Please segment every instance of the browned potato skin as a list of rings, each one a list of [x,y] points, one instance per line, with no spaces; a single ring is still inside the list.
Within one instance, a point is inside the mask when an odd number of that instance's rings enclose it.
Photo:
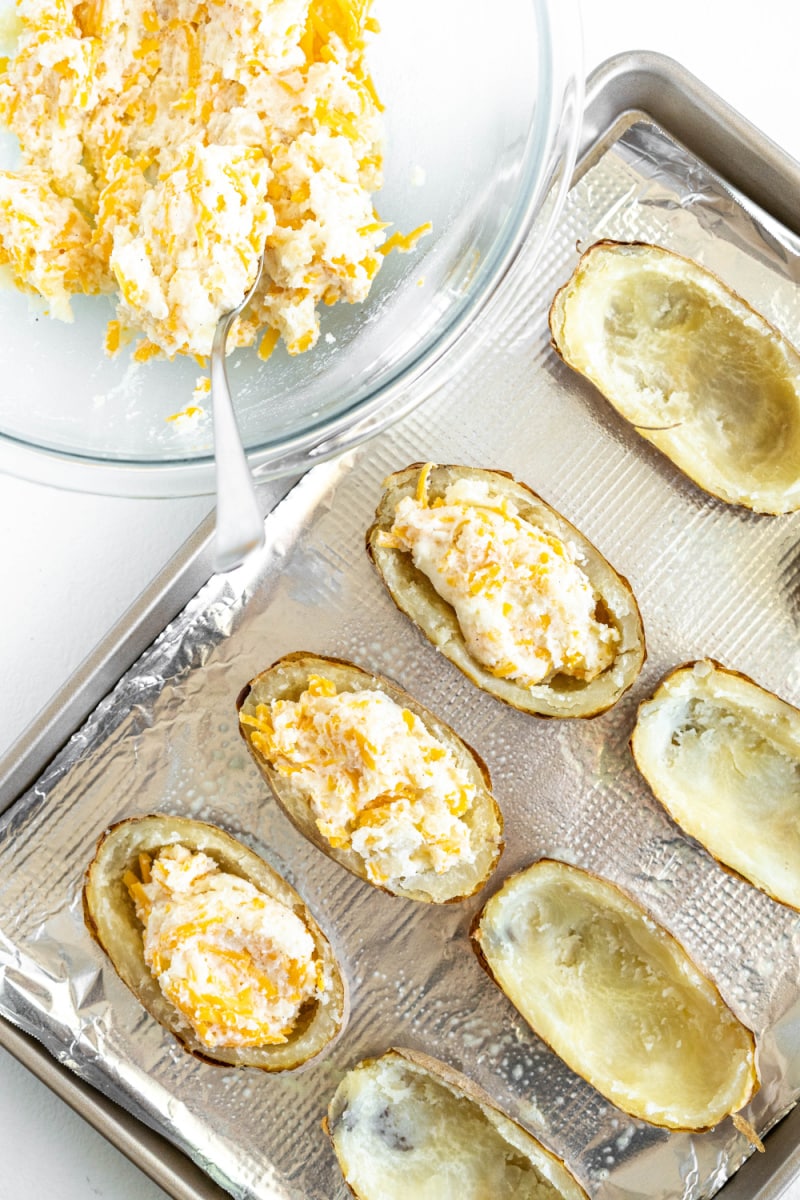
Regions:
[[[497,1106],[491,1096],[471,1079],[442,1061],[422,1052],[403,1047],[392,1046],[381,1055],[363,1059],[356,1067],[369,1067],[382,1058],[396,1057],[405,1060],[445,1084],[455,1092],[461,1094],[484,1110],[489,1109],[518,1127],[526,1137],[536,1142],[540,1152],[566,1171],[578,1192],[588,1200],[588,1195],[561,1158],[539,1142],[532,1134]],[[331,1106],[322,1121],[322,1129],[330,1140],[338,1161],[338,1154],[331,1127],[332,1115]],[[359,1200],[365,1200],[351,1186],[345,1178],[347,1189]]]
[[[153,814],[119,821],[100,834],[94,858],[87,869],[82,896],[84,918],[87,929],[109,959],[117,973],[145,1009],[194,1057],[213,1066],[252,1067],[269,1072],[293,1069],[320,1053],[340,1031],[345,1019],[346,997],[344,982],[330,945],[297,892],[255,852],[216,826],[186,818]],[[156,852],[167,840],[159,841],[159,832],[180,831],[181,836],[168,839],[212,856],[223,870],[249,880],[262,891],[287,905],[304,923],[313,937],[318,955],[329,967],[330,991],[326,1000],[307,1007],[286,1043],[274,1046],[210,1050],[200,1042],[185,1017],[167,1000],[144,960],[141,927],[121,875],[128,869],[136,869],[139,851]],[[120,846],[121,867],[106,880],[103,854],[116,840]],[[119,944],[109,929],[106,910],[110,908],[112,921],[122,929],[126,944]]]
[[[480,965],[494,985],[504,992],[483,952],[480,941],[477,935],[483,915],[483,907],[475,914],[470,927],[470,943]],[[623,888],[586,868],[579,868],[587,875],[598,879],[605,884],[615,889],[628,900],[639,907],[644,908],[632,895]],[[668,1127],[673,1132],[702,1133],[710,1131],[715,1126],[708,1126],[700,1128],[672,1125]],[[686,949],[682,946],[683,952],[700,974],[704,975],[722,1001],[719,990],[701,969]],[[537,1037],[555,1054],[559,1057],[558,1052],[538,1030],[533,1030]],[[756,1080],[745,1103],[749,1103],[760,1087],[760,1082]],[[527,870],[527,866],[509,876],[501,886]],[[752,1031],[743,1026],[749,1035],[754,1051],[756,1046],[756,1040]],[[546,856],[536,861],[547,862],[559,862]],[[651,917],[652,923],[661,926],[655,917]],[[731,1117],[736,1118],[739,1113],[733,1113]]]
[[[557,312],[562,296],[567,293],[585,261],[595,250],[605,248],[635,248],[663,250],[664,248],[643,240],[622,241],[605,238],[597,241],[583,251],[571,276],[557,291],[549,308],[548,325],[551,333],[550,342],[551,348],[566,366],[585,378],[584,372],[563,351],[556,334]],[[756,508],[743,497],[734,500],[709,483],[700,472],[696,472],[675,461],[673,456],[667,448],[655,445],[672,463],[695,484],[714,499],[727,504],[737,504],[765,515],[781,515],[796,510],[796,505],[789,508],[777,507]],[[766,329],[770,329],[779,341],[786,342],[780,331],[713,272],[702,266],[703,271],[715,280],[735,301],[744,306]],[[652,444],[656,445],[648,427],[633,425],[636,433]],[[590,381],[613,407],[618,411],[614,398]],[[670,251],[673,257],[700,266],[687,256]],[[623,421],[628,419],[621,414]]]
[[[622,680],[614,682],[610,674],[623,656],[619,654],[610,668],[589,684],[556,676],[550,684],[537,687],[537,694],[509,679],[499,679],[470,655],[453,608],[437,593],[426,576],[415,568],[409,554],[380,547],[377,543],[379,533],[389,531],[393,522],[395,508],[401,497],[413,492],[423,463],[415,463],[387,478],[374,520],[366,535],[366,551],[398,608],[415,624],[434,646],[482,690],[514,708],[542,718],[592,718],[610,709],[636,680],[646,658],[645,636],[637,602],[627,579],[616,571],[591,542],[574,526],[530,488],[505,471],[436,464],[428,476],[429,494],[436,496],[457,473],[504,485],[520,508],[521,514],[563,539],[574,541],[587,555],[589,578],[597,585],[592,572],[599,569],[625,593],[630,609],[629,632],[622,635],[627,663]],[[606,607],[611,623],[620,626]],[[602,601],[604,588],[597,586]]]
[[[427,892],[399,886],[394,890],[375,884],[378,890],[421,902],[452,903],[468,898],[483,887],[496,865],[502,851],[503,817],[491,791],[491,778],[485,762],[452,728],[390,680],[377,674],[368,672],[346,660],[298,651],[283,656],[248,683],[237,698],[238,713],[256,688],[270,699],[285,698],[296,700],[305,689],[310,675],[323,674],[345,690],[373,689],[382,691],[397,703],[415,713],[433,735],[444,741],[458,754],[461,765],[468,767],[496,830],[496,848],[480,877],[473,880],[464,890],[443,900],[435,900]],[[355,851],[334,847],[320,834],[309,805],[299,792],[295,792],[286,778],[273,768],[252,744],[247,727],[240,725],[240,732],[259,770],[269,785],[279,805],[298,830],[320,850],[359,878],[367,880],[361,857]]]
[[[652,690],[651,695],[641,702],[639,708],[648,703],[657,690],[682,671],[691,670],[701,661],[709,662],[716,670],[737,678],[783,704],[795,708],[781,696],[757,683],[747,674],[726,666],[717,660],[709,657],[704,660],[689,660],[678,665],[666,673]],[[735,868],[718,857],[704,844],[703,849],[726,874],[762,892],[776,902],[794,910],[800,912],[800,908],[790,902],[787,898],[775,895],[772,891],[754,882],[739,872]],[[650,790],[654,797],[681,831],[702,845],[694,836],[683,830],[664,802],[648,782]],[[645,778],[635,752],[632,733],[628,743],[633,760],[640,773]]]

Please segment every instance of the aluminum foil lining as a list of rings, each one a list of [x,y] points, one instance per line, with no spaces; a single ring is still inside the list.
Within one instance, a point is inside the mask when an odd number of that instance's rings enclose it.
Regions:
[[[542,854],[581,863],[630,889],[680,939],[759,1038],[762,1087],[745,1114],[762,1133],[795,1103],[800,1089],[800,918],[724,871],[668,820],[634,769],[627,744],[637,705],[672,666],[706,654],[744,672],[795,704],[800,703],[800,517],[764,518],[710,499],[619,419],[597,393],[562,365],[549,347],[546,315],[550,300],[575,263],[578,249],[599,237],[653,240],[704,262],[790,336],[800,327],[800,259],[795,241],[747,211],[705,168],[649,123],[633,125],[573,188],[556,231],[538,259],[533,238],[431,399],[388,433],[341,460],[316,467],[269,517],[267,546],[260,557],[229,576],[213,579],[120,682],[35,787],[7,812],[0,827],[0,1011],[86,1080],[172,1140],[234,1196],[273,1200],[343,1200],[347,1192],[319,1123],[338,1080],[349,1066],[394,1044],[419,1048],[463,1070],[569,1163],[594,1196],[711,1197],[751,1151],[730,1121],[703,1135],[670,1134],[624,1116],[544,1047],[480,968],[467,935],[481,898],[439,909],[383,895],[346,873],[302,840],[267,792],[238,734],[234,702],[243,684],[283,653],[301,649],[341,656],[391,676],[449,722],[488,761],[505,819],[508,844],[493,884]],[[649,657],[638,684],[612,711],[591,721],[540,721],[510,710],[477,690],[418,634],[394,607],[366,558],[362,543],[386,474],[418,459],[482,465],[511,470],[584,531],[634,587],[645,621]],[[83,927],[81,883],[100,831],[116,819],[156,811],[186,814],[218,823],[257,849],[298,889],[330,937],[347,977],[351,1009],[345,1032],[320,1058],[295,1072],[274,1076],[209,1066],[193,1060],[139,1007]]]

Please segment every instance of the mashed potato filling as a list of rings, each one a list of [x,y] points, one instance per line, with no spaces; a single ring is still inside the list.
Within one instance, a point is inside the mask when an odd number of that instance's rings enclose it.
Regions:
[[[22,152],[18,169],[0,172],[0,261],[9,263],[17,285],[45,297],[54,316],[71,319],[70,297],[76,293],[115,293],[119,307],[107,346],[110,352],[132,337],[144,335],[140,358],[153,353],[206,355],[220,314],[236,306],[254,279],[262,252],[267,266],[256,299],[232,332],[229,345],[251,345],[266,326],[270,347],[281,336],[292,354],[312,347],[319,334],[317,304],[364,300],[383,256],[384,225],[376,215],[370,195],[381,184],[382,110],[364,61],[365,39],[376,28],[366,0],[17,0],[18,40],[0,78],[0,118],[17,137]]]
[[[588,682],[612,664],[619,641],[619,631],[597,619],[597,596],[571,545],[521,518],[513,502],[492,492],[483,481],[461,479],[450,485],[443,496],[428,504],[423,470],[416,495],[403,498],[398,505],[393,526],[384,543],[409,553],[416,567],[428,577],[438,594],[453,607],[470,653],[492,673],[533,688],[559,672]]]
[[[317,997],[323,986],[321,969],[316,960],[313,938],[300,918],[286,906],[258,890],[250,881],[220,870],[211,857],[176,844],[162,848],[153,860],[144,855],[140,857],[141,880],[131,870],[124,878],[143,928],[144,959],[168,1000],[185,1015],[202,1043],[209,1047],[249,1047],[283,1043],[289,1038],[303,1005]]]
[[[252,742],[278,772],[291,777],[292,784],[307,796],[321,834],[336,848],[352,849],[362,857],[369,879],[374,883],[408,879],[425,872],[443,873],[458,863],[475,861],[468,824],[462,819],[474,802],[474,787],[448,747],[431,735],[420,718],[379,691],[337,692],[333,682],[314,675],[297,701],[279,700],[258,707],[254,718],[243,713],[240,718],[253,726]]]

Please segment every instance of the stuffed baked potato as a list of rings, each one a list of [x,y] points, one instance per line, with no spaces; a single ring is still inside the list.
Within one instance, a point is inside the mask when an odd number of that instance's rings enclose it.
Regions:
[[[645,659],[645,639],[637,603],[629,585],[577,529],[523,484],[504,472],[460,466],[415,464],[387,478],[374,521],[367,534],[367,551],[394,601],[431,642],[479,687],[513,707],[543,717],[589,717],[609,709],[634,682]]]
[[[296,1067],[320,1052],[338,1034],[344,1020],[345,986],[332,949],[298,894],[260,856],[219,828],[187,818],[153,815],[121,821],[102,835],[85,878],[83,899],[86,924],[117,972],[145,1009],[194,1056],[218,1065],[249,1066],[275,1072]]]
[[[493,870],[502,849],[502,817],[492,794],[489,772],[482,760],[445,723],[389,680],[341,660],[296,651],[282,658],[249,682],[238,699],[240,730],[257,765],[288,817],[320,850],[359,877],[392,894],[419,901],[442,903],[463,899],[482,887]]]

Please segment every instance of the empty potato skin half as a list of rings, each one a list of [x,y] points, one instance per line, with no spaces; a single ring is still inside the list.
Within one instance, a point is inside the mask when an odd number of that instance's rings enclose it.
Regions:
[[[562,862],[543,859],[508,879],[484,907],[472,932],[481,963],[536,1033],[575,1071],[618,1107],[633,1117],[673,1130],[698,1131],[709,1129],[747,1104],[758,1087],[755,1038],[726,1005],[713,983],[700,972],[674,937],[619,888],[589,872]]]
[[[638,768],[654,794],[681,829],[701,844],[718,862],[776,900],[800,911],[800,710],[758,685],[750,678],[708,659],[682,665],[665,677],[650,699],[640,704],[630,747]]]
[[[119,976],[146,1010],[195,1057],[217,1066],[254,1067],[271,1073],[296,1068],[321,1052],[338,1033],[344,1022],[346,998],[343,978],[332,948],[297,892],[255,852],[217,826],[186,818],[155,814],[121,821],[102,834],[84,881],[83,904],[86,926],[110,960]],[[167,999],[144,959],[141,926],[122,876],[137,866],[140,854],[154,855],[164,847],[177,843],[194,852],[203,851],[224,871],[243,878],[299,916],[314,941],[315,952],[326,982],[323,998],[305,1007],[286,1043],[255,1047],[209,1048],[201,1042],[185,1016]]]
[[[413,622],[429,641],[479,688],[512,707],[538,717],[563,718],[589,718],[604,712],[614,705],[637,678],[646,656],[644,629],[636,600],[628,581],[616,571],[584,535],[526,485],[517,481],[508,472],[463,466],[416,463],[388,477],[373,522],[366,535],[367,553],[398,608]],[[428,502],[435,503],[452,483],[463,479],[488,485],[490,496],[511,500],[522,519],[543,532],[575,547],[581,557],[580,565],[598,597],[598,618],[618,631],[619,639],[613,662],[596,677],[585,681],[559,672],[533,687],[495,674],[471,653],[453,607],[437,592],[428,577],[415,566],[410,553],[383,544],[393,527],[396,509],[402,498],[415,495],[423,471]]]
[[[464,1200],[481,1197],[505,1200],[587,1200],[587,1195],[565,1164],[518,1124],[501,1112],[486,1094],[469,1079],[428,1055],[395,1047],[378,1058],[364,1060],[345,1075],[331,1100],[325,1124],[344,1177],[357,1200]]]
[[[474,862],[462,862],[438,875],[433,869],[408,878],[372,885],[399,897],[427,903],[449,903],[467,898],[483,887],[493,871],[502,851],[503,816],[492,794],[489,771],[482,759],[443,721],[390,680],[345,660],[298,651],[282,657],[248,683],[237,700],[241,733],[254,760],[282,809],[302,834],[322,852],[361,879],[371,882],[362,856],[353,848],[335,846],[321,833],[306,792],[295,784],[291,775],[282,774],[254,744],[252,727],[241,719],[255,715],[258,708],[278,700],[297,701],[308,686],[312,676],[321,676],[335,684],[337,692],[379,691],[420,718],[428,733],[448,748],[474,788],[474,804],[463,818],[469,827],[470,842],[477,850]]]
[[[784,336],[711,272],[694,261],[654,244],[603,240],[587,249],[570,279],[555,296],[549,318],[553,347],[569,366],[591,381],[624,418],[702,489],[721,500],[772,516],[800,509],[800,355]]]

